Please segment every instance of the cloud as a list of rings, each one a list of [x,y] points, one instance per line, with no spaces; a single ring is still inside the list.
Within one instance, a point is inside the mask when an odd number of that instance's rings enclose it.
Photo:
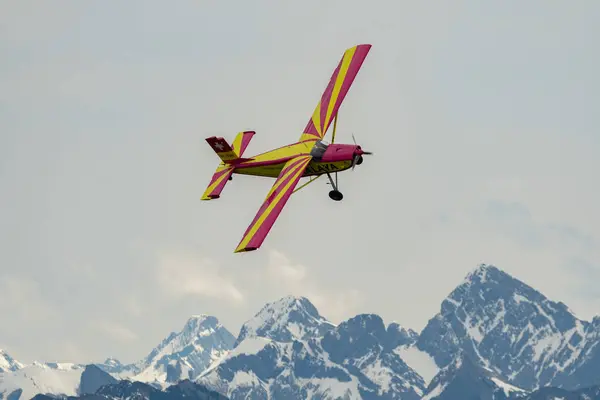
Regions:
[[[120,342],[129,342],[137,339],[138,335],[126,327],[114,322],[106,320],[100,321],[94,321],[90,323],[91,328],[101,331],[105,334],[109,335],[113,339]]]
[[[295,264],[285,255],[281,252],[276,250],[270,250],[267,266],[264,271],[272,290],[280,296],[284,296],[288,294],[307,297],[319,310],[325,316],[333,321],[338,322],[352,316],[364,300],[362,293],[355,289],[336,289],[332,283],[326,284],[319,283],[315,276],[311,277],[309,269],[301,264]]]
[[[59,316],[57,311],[43,295],[41,291],[41,286],[36,280],[25,277],[11,276],[0,277],[0,314],[5,315],[9,317],[9,321],[3,320],[3,329],[14,325],[16,329],[20,329],[20,323],[41,322],[50,320],[54,320]]]
[[[186,253],[167,252],[159,255],[156,278],[159,285],[169,296],[176,298],[188,296],[198,296],[228,301],[232,304],[239,304],[244,301],[244,296],[234,283],[232,278],[223,275],[218,265],[211,259]]]

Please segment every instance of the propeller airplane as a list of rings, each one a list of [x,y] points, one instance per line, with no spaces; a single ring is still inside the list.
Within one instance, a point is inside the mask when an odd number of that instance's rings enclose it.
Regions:
[[[338,111],[343,101],[371,48],[371,44],[362,44],[350,48],[345,51],[309,121],[297,142],[250,157],[243,157],[244,152],[256,131],[239,131],[231,146],[224,138],[213,136],[205,139],[221,160],[201,200],[218,199],[226,183],[232,179],[232,174],[249,175],[276,178],[275,182],[250,225],[249,225],[234,253],[253,251],[260,247],[291,195],[324,175],[327,176],[332,187],[328,197],[335,201],[341,201],[343,196],[337,183],[337,174],[361,164],[364,156],[373,154],[362,149],[353,138],[354,144],[335,144],[335,139]],[[323,140],[333,120],[333,128],[331,144]],[[302,177],[310,177],[307,182],[296,188]]]

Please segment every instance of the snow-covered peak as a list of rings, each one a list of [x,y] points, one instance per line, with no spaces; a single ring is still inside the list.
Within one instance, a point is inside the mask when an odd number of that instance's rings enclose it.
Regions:
[[[184,342],[192,340],[197,337],[204,337],[213,335],[223,328],[216,317],[205,315],[194,315],[188,319],[179,335]]]
[[[241,329],[235,344],[236,346],[247,337],[252,337],[256,336],[269,338],[281,342],[290,342],[294,340],[301,340],[311,337],[317,337],[322,335],[334,327],[334,325],[320,315],[318,311],[312,303],[305,297],[287,296],[266,305],[251,319],[244,324]]]
[[[577,360],[586,335],[588,322],[579,320],[564,304],[551,301],[540,292],[491,265],[481,265],[468,274],[464,281],[443,301],[440,312],[430,321],[419,337],[418,347],[432,355],[440,367],[444,367],[452,362],[460,349],[465,350],[470,357],[488,368],[493,366],[515,385],[526,388],[531,388],[547,383]]]
[[[235,338],[226,328],[222,326],[216,317],[202,314],[190,317],[179,332],[172,332],[137,366],[141,372],[132,379],[147,382],[173,382],[183,379],[193,379],[213,362],[221,357],[232,348]]]
[[[10,356],[7,352],[0,348],[0,373],[2,372],[15,371],[24,367],[24,365]]]
[[[114,368],[121,367],[123,364],[117,359],[112,357],[108,357],[102,364],[107,366],[114,367]]]
[[[465,277],[462,284],[482,284],[498,282],[503,281],[510,281],[515,279],[505,272],[501,270],[495,266],[490,264],[484,264],[482,263],[468,273]]]
[[[134,364],[128,364],[126,365],[122,363],[117,359],[112,357],[108,357],[104,362],[93,364],[102,370],[114,376],[122,379],[130,377],[134,375],[139,372],[139,367]]]

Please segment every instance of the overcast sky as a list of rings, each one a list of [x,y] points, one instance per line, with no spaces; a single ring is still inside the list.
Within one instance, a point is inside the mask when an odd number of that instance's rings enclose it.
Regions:
[[[418,1],[251,1],[45,1],[1,0],[0,10],[0,346],[20,361],[99,361],[111,355],[129,363],[142,358],[172,330],[179,330],[191,314],[215,314],[236,336],[242,324],[267,302],[289,294],[306,296],[335,324],[364,311],[373,313],[419,331],[438,310],[441,300],[479,263],[492,263],[571,308],[586,320],[600,313],[600,186],[600,85],[597,40],[600,35],[600,3],[593,1],[422,2]],[[274,180],[237,176],[225,188],[220,199],[206,203],[199,200],[219,161],[204,139],[219,134],[231,142],[239,130],[256,130],[247,155],[297,141],[344,50],[360,42],[374,45],[340,111],[337,141],[351,143],[352,132],[363,147],[376,153],[353,171],[338,176],[344,201],[331,202],[324,179],[293,195],[259,252],[232,253]]]

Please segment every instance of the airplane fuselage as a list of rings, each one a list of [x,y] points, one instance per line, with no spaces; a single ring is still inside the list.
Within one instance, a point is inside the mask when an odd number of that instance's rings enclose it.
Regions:
[[[345,171],[351,168],[355,156],[360,156],[362,153],[360,146],[347,144],[327,144],[322,141],[318,141],[314,145],[311,140],[310,143],[304,142],[295,143],[254,156],[250,157],[249,161],[243,161],[236,165],[233,173],[238,174],[277,178],[285,164],[289,160],[303,154],[309,154],[313,157],[306,169],[303,175],[305,177]]]

